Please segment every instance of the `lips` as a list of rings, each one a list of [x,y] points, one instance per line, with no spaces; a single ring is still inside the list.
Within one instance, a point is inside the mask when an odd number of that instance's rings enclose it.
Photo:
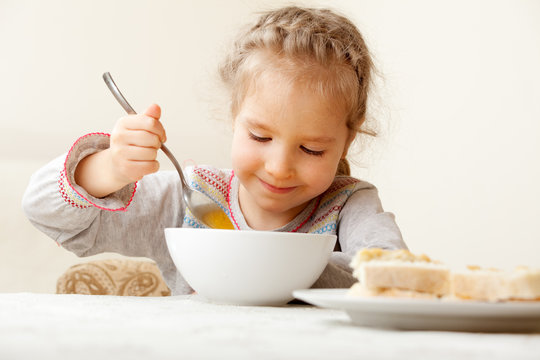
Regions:
[[[260,179],[259,180],[263,186],[265,188],[271,192],[273,193],[280,194],[286,194],[291,192],[296,189],[296,186],[290,187],[277,187],[266,182]]]

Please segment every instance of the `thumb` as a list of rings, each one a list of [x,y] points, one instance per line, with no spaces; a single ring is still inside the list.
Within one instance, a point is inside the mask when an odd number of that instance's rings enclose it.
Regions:
[[[146,115],[156,119],[158,121],[161,115],[161,108],[156,104],[152,104],[144,111],[144,115]]]

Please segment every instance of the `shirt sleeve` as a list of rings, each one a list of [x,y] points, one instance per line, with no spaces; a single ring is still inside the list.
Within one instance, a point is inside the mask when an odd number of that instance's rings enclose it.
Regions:
[[[181,227],[184,207],[178,176],[175,172],[160,172],[146,176],[136,184],[131,184],[102,199],[94,198],[74,182],[73,174],[78,163],[84,157],[109,147],[109,138],[108,134],[89,134],[79,139],[67,154],[55,159],[37,171],[31,178],[22,200],[23,210],[31,223],[62,246],[79,256],[87,256],[105,252],[114,252],[128,256],[139,256],[151,258],[160,263],[172,263],[166,246],[163,228],[168,227]]]
[[[355,190],[345,203],[339,215],[338,236],[341,251],[350,258],[355,255],[357,251],[363,248],[370,248],[377,247],[387,249],[406,249],[407,247],[397,224],[393,213],[384,211],[379,198],[377,189],[372,185],[361,182],[357,184]]]
[[[358,281],[352,274],[352,270],[349,263],[358,250],[368,247],[377,247],[389,249],[407,248],[396,222],[393,214],[383,210],[377,189],[372,185],[366,182],[358,182],[349,197],[344,204],[339,214],[337,231],[338,237],[338,248],[331,254],[328,265],[312,288],[349,288]]]

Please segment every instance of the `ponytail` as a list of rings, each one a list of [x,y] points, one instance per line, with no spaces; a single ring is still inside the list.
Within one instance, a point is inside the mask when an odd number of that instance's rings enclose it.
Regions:
[[[344,158],[339,161],[336,173],[336,176],[340,175],[344,175],[349,176],[351,175],[350,167],[349,163],[347,159]]]

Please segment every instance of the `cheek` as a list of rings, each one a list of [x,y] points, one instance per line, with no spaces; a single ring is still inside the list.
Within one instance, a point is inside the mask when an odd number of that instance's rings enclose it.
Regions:
[[[304,181],[320,191],[324,191],[330,186],[334,179],[337,168],[337,161],[332,160],[326,161],[314,161],[310,163],[306,163],[299,172],[303,175]]]
[[[258,159],[260,158],[256,151],[255,147],[248,141],[239,137],[240,136],[235,136],[233,139],[231,151],[231,160],[233,169],[235,173],[240,174],[253,168],[257,166]]]

